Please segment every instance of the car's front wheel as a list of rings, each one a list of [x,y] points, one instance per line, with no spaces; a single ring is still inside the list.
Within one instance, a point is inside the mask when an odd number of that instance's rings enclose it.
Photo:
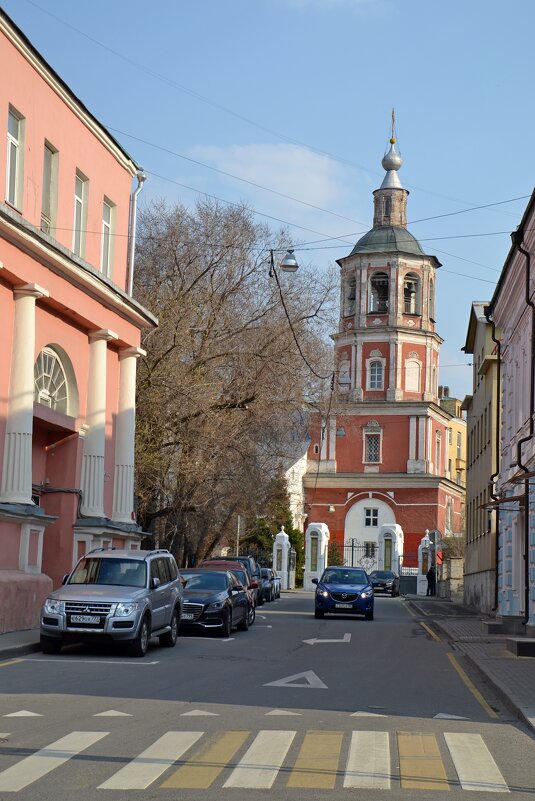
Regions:
[[[178,636],[179,618],[178,611],[175,607],[172,617],[170,625],[171,626],[170,631],[166,632],[159,636],[159,640],[160,646],[165,647],[174,647],[176,643]]]
[[[44,636],[40,636],[40,643],[41,651],[45,654],[59,654],[61,650],[62,646],[62,640],[59,638],[51,638]]]
[[[249,611],[248,608],[241,622],[237,625],[237,629],[241,631],[247,631],[249,628]]]
[[[323,611],[316,608],[314,614],[316,619],[320,619],[324,618],[324,613]]]
[[[249,622],[249,627],[253,624],[255,620],[256,614],[255,608],[253,604],[251,604],[251,605],[248,612]]]
[[[141,621],[137,635],[130,645],[130,654],[135,657],[144,657],[147,653],[150,636],[150,626],[148,617],[146,614]]]
[[[368,620],[373,620],[374,618],[374,610],[372,609],[365,612],[365,619]]]
[[[223,623],[221,630],[221,635],[227,638],[231,636],[232,628],[232,611],[229,609]]]

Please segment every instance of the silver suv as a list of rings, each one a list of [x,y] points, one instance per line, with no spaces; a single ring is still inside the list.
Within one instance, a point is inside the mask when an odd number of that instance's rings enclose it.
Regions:
[[[99,548],[84,554],[70,574],[64,577],[62,587],[49,595],[41,609],[40,640],[42,651],[48,654],[59,653],[64,642],[73,640],[92,641],[105,639],[129,643],[132,656],[143,656],[147,653],[149,638],[157,635],[161,646],[173,647],[177,639],[183,604],[182,586],[174,557],[166,550],[119,550],[112,548]]]

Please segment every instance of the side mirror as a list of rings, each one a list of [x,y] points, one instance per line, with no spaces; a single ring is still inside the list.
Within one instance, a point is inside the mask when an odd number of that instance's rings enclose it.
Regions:
[[[160,586],[161,582],[159,578],[157,577],[153,577],[151,580],[151,588],[154,589],[158,588]]]
[[[62,579],[62,585],[64,585],[66,584],[69,577],[69,574],[65,574]]]
[[[318,583],[318,579],[316,578],[311,579],[312,583],[317,585]]]

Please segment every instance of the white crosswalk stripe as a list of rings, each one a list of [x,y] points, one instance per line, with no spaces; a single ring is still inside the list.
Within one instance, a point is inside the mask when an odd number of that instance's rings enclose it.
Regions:
[[[0,790],[14,792],[23,789],[52,771],[109,734],[108,732],[83,732],[75,731],[40,750],[0,773]]]
[[[107,789],[126,790],[145,789],[158,778],[193,745],[199,740],[204,732],[178,732],[172,731],[166,733],[136,758],[130,762],[105,782],[99,785],[97,789]]]
[[[390,790],[401,787],[415,790],[460,788],[464,791],[508,793],[510,789],[480,733],[430,733],[357,730],[336,732],[319,730],[306,731],[266,729],[258,732],[168,731],[163,734],[137,756],[130,757],[120,742],[120,753],[125,764],[97,786],[99,790],[144,790],[161,779],[163,787],[221,787],[225,769],[231,771],[222,787],[254,790],[271,789],[276,781],[290,787],[337,789]],[[106,742],[106,756],[114,753],[117,743],[111,740],[110,732],[74,731],[0,772],[0,793],[19,792],[43,778],[104,738],[109,738]],[[95,764],[106,770],[107,761],[99,754],[84,756],[84,764]],[[199,770],[210,759],[211,774],[203,773],[203,780],[199,785]],[[160,779],[177,762],[181,763],[173,775]],[[451,757],[448,771],[443,757],[446,747]],[[76,771],[73,763],[69,770]]]
[[[391,769],[389,739],[389,732],[353,731],[351,740],[343,786],[350,788],[390,789],[391,779]]]
[[[282,731],[264,730],[259,733],[250,747],[225,783],[223,787],[236,788],[261,789],[270,789],[283,763],[289,748],[296,734],[296,731]]]
[[[476,733],[445,733],[444,736],[458,775],[462,788],[466,790],[490,792],[509,792],[507,785],[497,765],[480,735]]]

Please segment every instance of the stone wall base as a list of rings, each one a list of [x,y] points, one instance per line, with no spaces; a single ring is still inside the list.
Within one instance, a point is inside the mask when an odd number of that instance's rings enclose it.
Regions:
[[[53,588],[52,580],[44,574],[28,574],[24,572],[15,570],[0,570],[0,634],[15,631],[32,629],[39,626],[39,613],[44,600]]]

